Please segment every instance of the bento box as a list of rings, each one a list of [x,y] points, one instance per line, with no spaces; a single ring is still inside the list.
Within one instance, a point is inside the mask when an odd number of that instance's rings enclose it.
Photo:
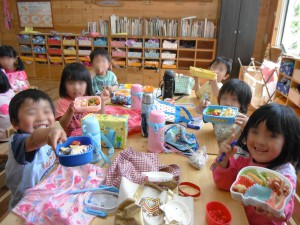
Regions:
[[[284,176],[277,172],[266,168],[258,167],[254,166],[250,166],[244,168],[239,172],[235,181],[232,185],[230,189],[231,194],[232,198],[241,201],[246,205],[251,205],[255,207],[259,207],[277,217],[284,215],[284,209],[286,205],[290,200],[293,191],[291,182]]]
[[[96,112],[100,110],[101,108],[101,98],[98,96],[82,96],[84,97],[79,97],[75,98],[75,101],[74,106],[77,112]]]
[[[205,122],[218,123],[229,124],[233,124],[237,115],[238,111],[238,108],[234,107],[227,106],[211,105],[207,107],[206,107],[204,111],[203,112],[203,119]]]
[[[217,74],[214,72],[210,70],[202,69],[203,68],[190,67],[190,70],[189,70],[192,75],[197,77],[206,79],[211,80],[216,80],[217,78]]]
[[[66,142],[57,145],[56,152],[57,155],[59,159],[59,163],[64,166],[71,167],[83,165],[91,162],[93,158],[93,145],[94,147],[92,140],[89,136],[72,136],[74,137],[69,137]]]

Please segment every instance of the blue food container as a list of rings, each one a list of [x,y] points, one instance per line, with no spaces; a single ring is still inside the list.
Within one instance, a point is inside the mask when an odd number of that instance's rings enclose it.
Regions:
[[[93,145],[94,147],[92,140],[89,136],[72,136],[74,137],[69,137],[66,142],[62,143],[57,145],[56,152],[57,156],[58,154],[60,164],[67,167],[71,167],[83,165],[88,163],[92,161],[93,157]],[[74,141],[80,141],[82,145],[91,145],[91,147],[89,147],[87,152],[81,154],[71,155],[61,155],[59,151],[61,147],[67,147]]]
[[[237,115],[238,111],[238,108],[229,106],[209,105],[203,112],[203,115],[204,121],[214,123],[231,124],[233,124]],[[233,116],[228,117],[230,116],[222,116],[222,115],[227,108],[231,108],[235,111]],[[219,116],[211,115],[210,116],[210,112],[212,112],[216,109],[222,110]]]

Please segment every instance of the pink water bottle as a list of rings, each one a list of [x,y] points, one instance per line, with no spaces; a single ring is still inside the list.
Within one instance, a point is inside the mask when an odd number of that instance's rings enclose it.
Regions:
[[[165,117],[164,112],[159,110],[153,110],[150,112],[148,126],[149,131],[148,138],[148,150],[149,152],[160,153],[164,152],[164,135]]]
[[[134,110],[139,110],[140,112],[141,108],[142,100],[142,96],[143,92],[142,85],[138,84],[132,84],[131,89],[131,109]]]

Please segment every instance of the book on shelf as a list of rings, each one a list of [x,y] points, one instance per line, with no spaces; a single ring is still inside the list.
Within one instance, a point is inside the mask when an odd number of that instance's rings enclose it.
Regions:
[[[122,33],[129,35],[142,35],[142,30],[143,22],[142,18],[136,18],[120,17],[115,15],[111,15],[113,16],[110,16],[111,28],[111,34],[115,34]]]
[[[101,19],[100,20],[99,24],[100,28],[100,30],[99,28],[100,32],[101,36],[107,36],[108,34],[108,21]]]
[[[215,29],[214,23],[206,18],[204,20],[200,20],[195,18],[182,18],[181,21],[181,37],[191,37],[208,38],[212,38],[214,37]]]
[[[145,35],[148,36],[164,36],[177,37],[178,27],[178,23],[176,19],[165,19],[167,20],[156,18],[145,19]]]

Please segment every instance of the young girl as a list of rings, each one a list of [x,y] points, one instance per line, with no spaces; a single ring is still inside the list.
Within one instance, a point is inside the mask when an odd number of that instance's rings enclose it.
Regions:
[[[11,126],[8,108],[9,110],[9,104],[12,98],[15,94],[13,90],[12,90],[7,77],[3,70],[0,70],[0,142],[5,142],[9,140],[9,139],[6,134],[6,130]]]
[[[93,96],[94,94],[92,89],[91,78],[89,72],[85,67],[85,66],[79,63],[71,63],[65,67],[62,73],[60,86],[59,93],[61,98],[58,101],[56,107],[56,120],[58,120],[66,132],[68,136],[77,129],[81,128],[81,119],[89,112],[83,113],[76,112],[74,105],[74,101],[76,97],[87,96]],[[101,96],[102,99],[101,104],[101,109],[100,113],[103,113],[105,110],[105,100],[109,97],[109,93],[106,89]]]
[[[102,89],[106,89],[111,93],[117,90],[118,88],[118,84],[116,75],[111,71],[108,70],[111,66],[110,56],[107,50],[102,48],[95,50],[90,54],[90,59],[92,63],[93,68],[90,72],[92,79],[92,85],[94,93],[98,95],[104,90]]]
[[[24,65],[22,61],[18,56],[14,48],[10,46],[0,46],[0,65],[5,71],[8,77],[10,83],[14,91],[21,91],[29,88],[30,85],[28,81],[28,78],[24,69]]]
[[[235,120],[235,124],[214,124],[214,130],[216,138],[220,146],[222,142],[226,140],[231,137],[233,127],[235,130],[236,139],[238,139],[248,120],[248,118],[245,114],[247,113],[249,104],[251,103],[252,93],[249,85],[244,82],[237,79],[230,79],[224,84],[220,90],[218,97],[218,101],[219,105],[237,107],[239,111]]]
[[[235,138],[234,133],[231,138],[224,142],[220,148],[217,160],[223,152],[227,155],[213,171],[213,177],[218,188],[229,191],[231,185],[234,181],[239,171],[246,166],[254,166],[265,167],[277,171],[286,177],[291,181],[293,188],[292,192],[294,193],[296,185],[296,168],[299,169],[300,165],[300,136],[299,132],[300,128],[300,122],[294,111],[289,107],[272,103],[261,107],[251,115],[238,141],[238,146],[231,149],[230,144]],[[279,218],[275,217],[270,213],[258,208],[251,206],[246,206],[245,209],[250,225],[266,225],[270,224],[283,225],[286,220],[287,222],[293,212],[294,204],[294,195],[284,209],[284,216]]]
[[[195,91],[196,95],[200,100],[199,106],[196,108],[197,112],[202,113],[204,107],[211,104],[215,104],[217,103],[216,98],[218,95],[219,91],[222,86],[222,81],[227,79],[229,76],[231,72],[232,64],[232,60],[225,57],[217,57],[211,62],[210,66],[210,70],[216,73],[217,73],[217,78],[216,80],[208,81],[205,83],[200,88],[200,82],[199,78],[195,78]]]

